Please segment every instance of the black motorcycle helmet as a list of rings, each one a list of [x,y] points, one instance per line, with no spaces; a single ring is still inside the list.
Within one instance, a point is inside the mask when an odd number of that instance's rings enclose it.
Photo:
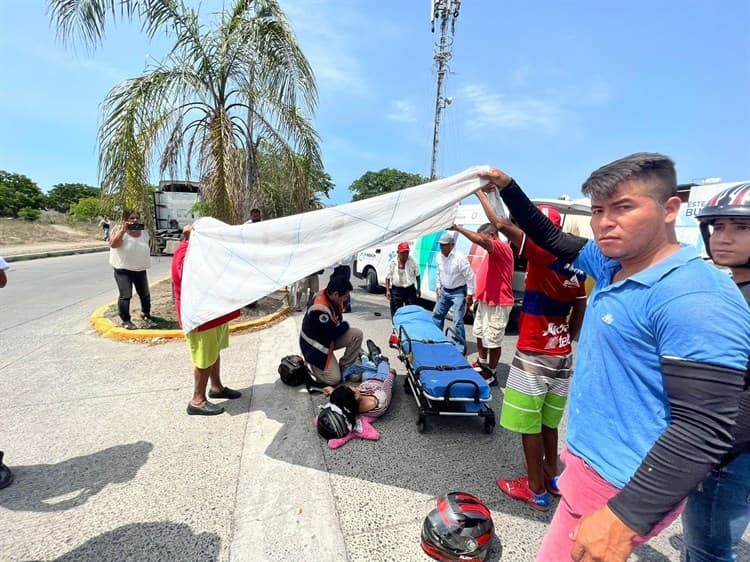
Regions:
[[[697,213],[696,218],[700,223],[700,229],[706,251],[712,259],[709,242],[711,233],[710,228],[716,218],[750,218],[750,183],[744,183],[724,190],[712,197],[701,210]],[[750,259],[745,266],[746,267],[750,266]]]
[[[324,406],[318,416],[317,427],[318,434],[326,439],[335,439],[345,437],[350,432],[352,428],[345,415],[339,411],[338,407],[334,406],[329,403]]]
[[[494,525],[490,511],[482,501],[470,494],[459,492],[453,492],[438,498],[436,508],[431,511],[424,520],[421,535],[421,547],[427,555],[441,562],[479,562],[485,559],[494,534]]]

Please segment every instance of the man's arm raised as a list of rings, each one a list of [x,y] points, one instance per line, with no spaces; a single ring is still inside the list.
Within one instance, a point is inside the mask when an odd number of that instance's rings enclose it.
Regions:
[[[563,232],[552,224],[545,215],[541,213],[511,177],[497,168],[492,168],[486,172],[479,172],[479,177],[486,180],[500,191],[500,195],[521,229],[538,245],[567,262],[572,263],[588,241],[587,239]]]
[[[494,225],[514,246],[520,250],[523,241],[524,235],[523,231],[506,218],[497,216],[487,195],[482,188],[476,194],[490,223]]]
[[[486,251],[491,254],[493,245],[480,235],[474,232],[464,228],[459,225],[453,224],[447,230],[455,231],[463,235],[467,238],[473,243],[481,247]]]

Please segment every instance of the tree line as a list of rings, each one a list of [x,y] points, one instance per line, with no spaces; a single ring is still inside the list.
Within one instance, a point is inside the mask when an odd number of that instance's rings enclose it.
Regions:
[[[0,170],[0,216],[37,220],[43,210],[53,210],[58,212],[75,214],[77,206],[82,200],[91,199],[95,203],[92,217],[82,216],[78,220],[83,220],[94,217],[100,214],[100,189],[80,183],[62,183],[54,185],[46,195],[33,180],[24,175]]]
[[[0,216],[36,220],[43,210],[52,210],[67,214],[80,221],[91,220],[99,216],[114,216],[115,201],[103,194],[101,189],[81,183],[60,183],[55,185],[45,194],[32,179],[22,174],[0,170]],[[258,150],[257,160],[261,178],[259,189],[264,193],[264,216],[271,218],[289,215],[325,207],[323,199],[329,197],[334,186],[331,176],[320,168],[304,170],[304,163],[291,164],[282,154],[272,152],[270,147],[261,145]],[[429,181],[423,176],[390,168],[385,168],[376,172],[369,170],[348,187],[354,201],[360,200],[410,187]],[[306,190],[295,189],[294,175],[299,167],[306,176],[310,187]],[[150,199],[144,213],[152,212]],[[149,185],[150,193],[155,190],[157,186]],[[201,208],[202,214],[208,214]]]

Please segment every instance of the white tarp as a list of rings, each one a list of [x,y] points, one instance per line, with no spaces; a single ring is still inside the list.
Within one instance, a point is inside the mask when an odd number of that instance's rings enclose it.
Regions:
[[[459,201],[473,193],[486,182],[479,179],[478,172],[488,170],[487,166],[471,168],[459,174],[407,189],[364,200],[310,212],[257,223],[231,226],[210,217],[201,218],[194,223],[183,273],[181,315],[184,331],[188,332],[208,321],[240,308],[278,289],[372,246],[411,239],[448,227],[454,222]]]

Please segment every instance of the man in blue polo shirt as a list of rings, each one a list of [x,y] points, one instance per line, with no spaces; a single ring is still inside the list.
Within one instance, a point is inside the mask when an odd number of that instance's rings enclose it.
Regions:
[[[595,281],[581,332],[577,365],[570,393],[566,446],[562,453],[565,468],[558,483],[563,496],[537,557],[538,561],[576,560],[625,561],[634,548],[659,532],[678,516],[683,500],[731,446],[730,429],[737,414],[737,404],[750,352],[750,310],[730,278],[704,262],[693,248],[679,246],[673,226],[680,207],[673,161],[659,154],[638,153],[606,165],[592,173],[581,189],[591,199],[593,241],[560,232],[538,211],[511,177],[496,168],[479,175],[501,189],[501,196],[518,223],[536,243],[589,274]]]

